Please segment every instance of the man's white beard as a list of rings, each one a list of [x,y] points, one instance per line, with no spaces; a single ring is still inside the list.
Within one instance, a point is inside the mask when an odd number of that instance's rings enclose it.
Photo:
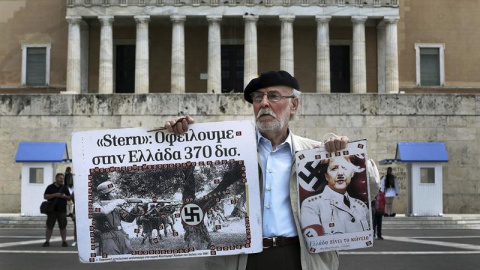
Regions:
[[[256,117],[256,125],[259,131],[275,131],[280,130],[288,124],[290,116],[288,112],[289,112],[290,106],[289,106],[283,110],[282,113],[278,119],[277,115],[269,108],[261,108],[258,113]],[[269,115],[273,117],[274,117],[274,119],[266,120],[259,120],[259,118],[263,115]]]

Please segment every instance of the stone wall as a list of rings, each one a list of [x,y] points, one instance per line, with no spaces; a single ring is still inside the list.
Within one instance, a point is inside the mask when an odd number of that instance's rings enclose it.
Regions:
[[[368,155],[376,161],[388,158],[394,158],[397,141],[445,141],[450,161],[443,166],[444,213],[478,213],[480,209],[479,191],[480,187],[478,179],[480,164],[479,154],[480,112],[480,96],[472,95],[424,95],[406,94],[392,95],[370,94],[357,95],[353,94],[302,94],[300,118],[290,124],[294,133],[319,140],[328,132],[347,135],[353,140],[366,138],[368,142]],[[222,95],[200,94],[95,95],[60,95],[56,94],[34,95],[0,95],[0,137],[2,148],[0,155],[0,212],[20,212],[20,179],[21,165],[14,162],[19,141],[67,141],[71,150],[70,140],[72,132],[85,130],[136,127],[159,127],[174,115],[187,114],[194,116],[198,122],[253,119],[251,106],[244,101],[242,94],[226,94]],[[407,189],[404,164],[395,164],[393,169],[399,177],[401,187],[400,198],[395,201],[394,205],[396,213],[405,213],[407,208]],[[380,166],[381,175],[385,173],[386,167]],[[58,171],[63,171],[66,164],[61,164]]]

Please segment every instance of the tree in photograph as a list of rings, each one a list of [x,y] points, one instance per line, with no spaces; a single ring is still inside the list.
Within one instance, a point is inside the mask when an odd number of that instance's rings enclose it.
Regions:
[[[194,177],[193,170],[191,175],[186,174],[183,196],[184,200],[194,198],[193,202],[199,206],[202,210],[205,213],[223,199],[229,192],[232,185],[237,182],[241,182],[242,176],[242,165],[237,163],[223,165],[223,175],[218,185],[212,191],[200,198],[195,198],[195,192],[197,184],[204,184],[200,177]],[[187,224],[183,224],[185,231],[185,235],[184,239],[188,247],[193,247],[196,249],[208,249],[211,245],[211,239],[206,226],[204,222],[202,222],[196,226],[188,226]]]

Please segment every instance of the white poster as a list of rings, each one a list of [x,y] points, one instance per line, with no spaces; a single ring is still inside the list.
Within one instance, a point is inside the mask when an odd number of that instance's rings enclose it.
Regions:
[[[72,138],[73,166],[75,173],[75,195],[79,256],[82,262],[124,261],[230,255],[244,253],[262,252],[261,216],[258,177],[258,167],[254,124],[249,121],[231,122],[193,124],[185,135],[178,136],[161,129],[152,131],[142,128],[88,131],[74,133]]]
[[[330,154],[319,148],[296,152],[297,177],[299,190],[299,204],[302,233],[307,246],[312,253],[316,253],[331,250],[343,250],[373,247],[373,237],[372,214],[369,199],[369,192],[366,165],[367,156],[366,151],[366,139],[349,143],[346,149]]]

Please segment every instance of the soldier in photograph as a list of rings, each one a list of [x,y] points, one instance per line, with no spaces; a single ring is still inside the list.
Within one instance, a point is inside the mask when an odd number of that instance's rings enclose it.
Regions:
[[[106,254],[110,255],[127,254],[131,252],[132,248],[130,242],[129,235],[123,230],[121,221],[132,222],[136,218],[121,206],[125,203],[125,199],[117,199],[117,196],[115,192],[116,189],[114,185],[111,181],[105,181],[97,186],[98,200],[93,205],[94,210],[93,214],[93,218],[95,222],[95,242],[98,243],[98,250],[97,254],[101,255]]]
[[[171,226],[172,236],[175,232],[174,226],[175,222],[174,214],[175,210],[175,206],[171,205],[164,205],[166,204],[162,202],[157,205],[157,209],[159,214],[159,225],[163,225],[165,238],[166,236],[167,238],[168,226]]]

